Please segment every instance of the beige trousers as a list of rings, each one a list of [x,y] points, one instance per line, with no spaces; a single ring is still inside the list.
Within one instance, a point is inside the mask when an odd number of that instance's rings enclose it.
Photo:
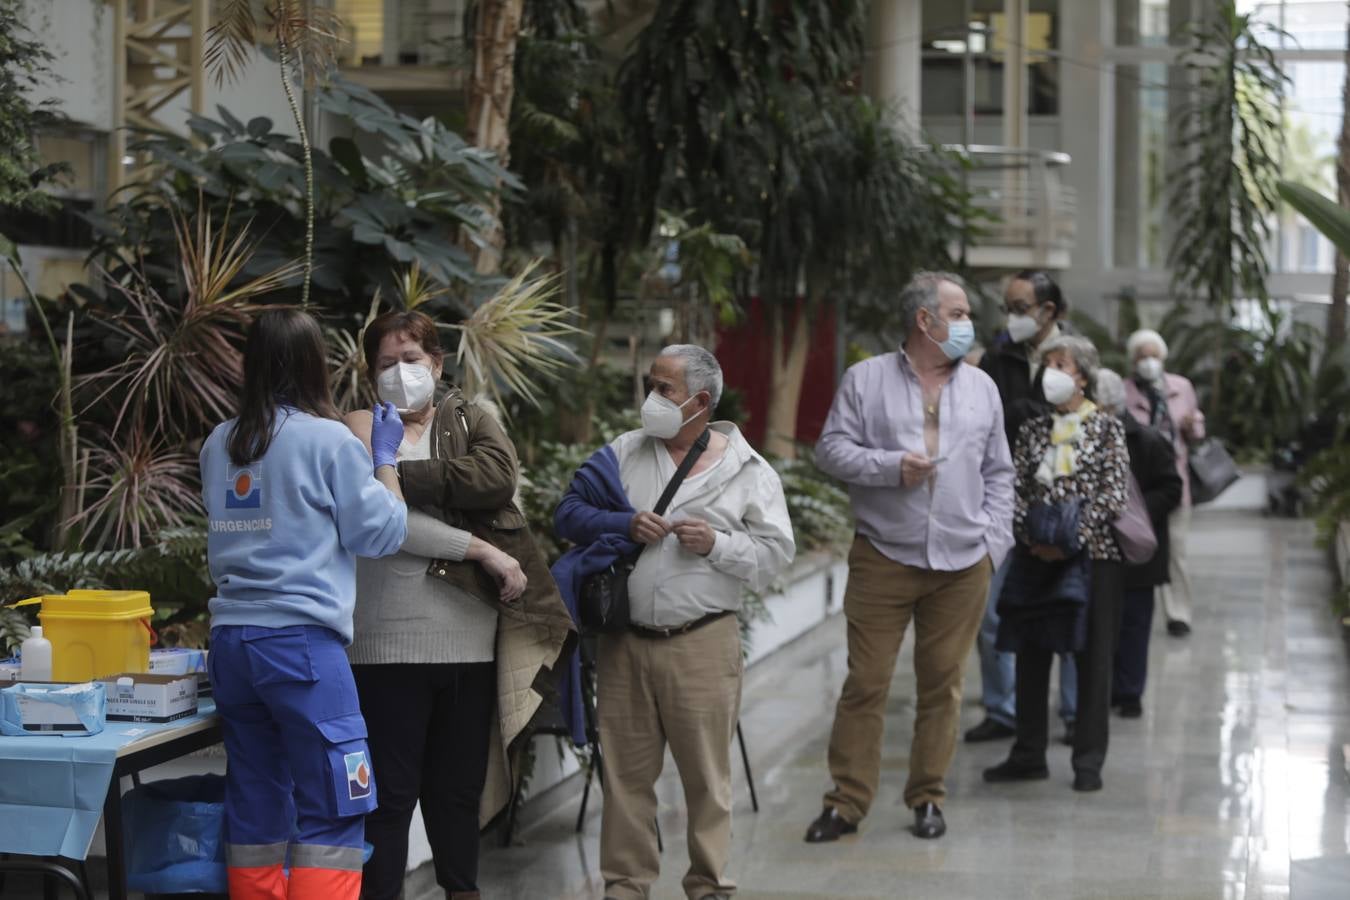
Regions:
[[[1183,505],[1171,514],[1169,522],[1169,573],[1170,583],[1159,586],[1159,594],[1167,622],[1177,621],[1191,625],[1192,593],[1187,568],[1187,550],[1192,511],[1190,505]]]
[[[963,672],[983,617],[992,568],[989,557],[963,572],[940,572],[901,565],[884,556],[865,538],[856,537],[849,559],[849,578],[843,606],[847,622],[848,672],[837,707],[827,758],[835,787],[824,795],[824,803],[853,824],[866,816],[879,785],[885,705],[901,643],[911,620],[915,631],[914,665],[917,688],[917,707],[904,802],[912,808],[928,801],[941,806],[945,797],[945,775],[954,756],[959,722]]]
[[[606,897],[624,900],[646,898],[659,874],[660,857],[655,828],[657,805],[655,783],[663,768],[665,749],[669,746],[683,785],[688,816],[687,838],[690,864],[682,884],[690,900],[701,900],[711,893],[734,893],[735,885],[724,876],[730,853],[732,796],[731,744],[738,718],[744,665],[737,616],[730,615],[688,633],[670,638],[647,638],[624,632],[600,637],[597,668],[597,709],[604,762],[601,865]]]

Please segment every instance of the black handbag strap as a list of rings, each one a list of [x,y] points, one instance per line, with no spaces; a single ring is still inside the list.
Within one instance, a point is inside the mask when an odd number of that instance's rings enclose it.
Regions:
[[[710,438],[710,431],[706,429],[695,441],[687,453],[658,500],[653,512],[658,516],[663,515],[686,477],[708,446]]]

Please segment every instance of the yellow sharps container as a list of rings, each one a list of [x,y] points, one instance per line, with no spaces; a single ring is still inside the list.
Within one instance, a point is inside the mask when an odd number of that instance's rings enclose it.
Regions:
[[[80,682],[116,674],[148,671],[152,630],[150,596],[146,591],[72,590],[65,594],[42,596],[23,601],[19,605],[41,603],[40,619],[44,635],[52,644],[53,680],[61,682]]]

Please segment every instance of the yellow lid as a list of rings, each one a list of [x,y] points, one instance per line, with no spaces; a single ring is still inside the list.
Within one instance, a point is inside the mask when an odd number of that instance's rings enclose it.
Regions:
[[[76,589],[60,595],[46,595],[41,598],[43,615],[59,617],[71,615],[86,618],[127,618],[153,615],[149,593],[145,591],[132,591],[90,590]]]

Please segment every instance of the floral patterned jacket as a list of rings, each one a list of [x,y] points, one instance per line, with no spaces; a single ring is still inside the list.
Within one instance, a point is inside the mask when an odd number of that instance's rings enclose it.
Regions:
[[[1054,504],[1076,498],[1084,500],[1080,521],[1080,542],[1093,560],[1121,561],[1123,557],[1116,541],[1113,524],[1127,504],[1130,471],[1123,424],[1118,419],[1098,410],[1083,421],[1083,435],[1077,446],[1078,469],[1071,475],[1056,478],[1051,488],[1036,479],[1036,473],[1050,444],[1052,416],[1042,416],[1025,422],[1019,432],[1013,457],[1016,474],[1016,494],[1014,516],[1014,532],[1019,544],[1028,544],[1026,526],[1027,508],[1036,503]]]

